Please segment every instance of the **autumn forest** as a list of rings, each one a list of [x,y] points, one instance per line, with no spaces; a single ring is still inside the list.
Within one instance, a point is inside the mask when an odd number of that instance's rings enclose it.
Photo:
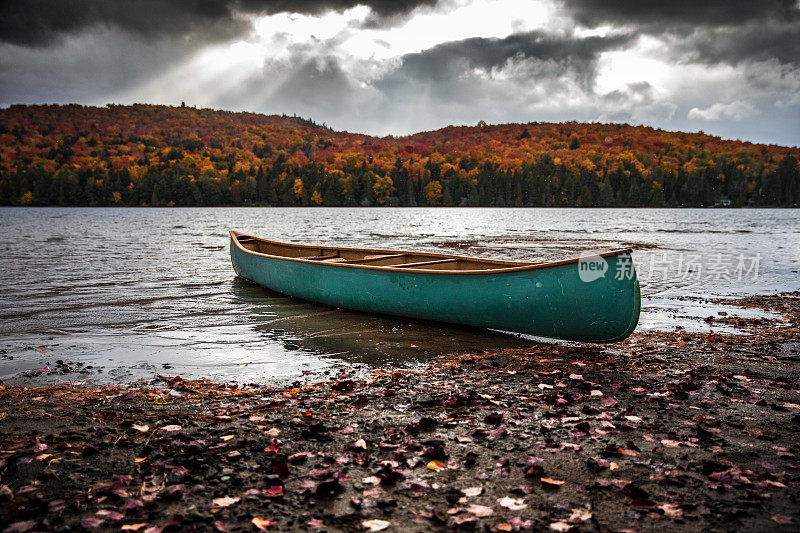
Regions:
[[[403,137],[375,137],[336,131],[307,119],[180,107],[144,105],[95,107],[15,105],[0,111],[0,205],[63,206],[383,206],[556,206],[697,207],[718,205],[790,207],[800,205],[800,149],[727,140],[701,133],[666,132],[648,127],[592,123],[541,123],[447,127]]]

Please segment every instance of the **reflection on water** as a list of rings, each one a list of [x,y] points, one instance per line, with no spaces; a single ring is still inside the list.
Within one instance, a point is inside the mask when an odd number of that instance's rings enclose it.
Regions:
[[[350,312],[285,297],[235,278],[228,257],[227,229],[234,229],[279,240],[348,246],[442,251],[486,257],[527,260],[559,259],[589,250],[631,247],[643,282],[644,305],[640,328],[655,329],[721,330],[722,326],[702,322],[707,315],[733,310],[708,303],[711,297],[800,289],[800,216],[796,210],[497,209],[292,209],[248,208],[152,209],[0,209],[0,379],[25,382],[19,372],[37,376],[35,381],[130,380],[159,373],[245,382],[291,381],[305,374],[310,380],[343,364],[414,364],[445,353],[524,346],[533,340],[490,331]],[[738,256],[761,257],[757,277],[706,275],[723,254],[731,262]],[[690,258],[703,268],[685,267]]]

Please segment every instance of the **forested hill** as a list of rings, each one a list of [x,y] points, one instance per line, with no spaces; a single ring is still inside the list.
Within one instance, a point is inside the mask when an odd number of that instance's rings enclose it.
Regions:
[[[432,205],[481,206],[706,206],[729,202],[734,206],[800,206],[799,149],[726,140],[701,133],[668,132],[645,127],[589,123],[542,123],[448,127],[404,137],[378,137],[334,131],[312,121],[293,117],[147,105],[94,107],[52,106],[14,106],[0,110],[0,205],[137,206],[289,205],[306,206]]]

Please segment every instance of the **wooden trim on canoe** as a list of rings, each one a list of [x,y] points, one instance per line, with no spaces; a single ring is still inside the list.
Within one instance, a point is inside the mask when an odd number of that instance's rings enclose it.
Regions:
[[[420,262],[408,263],[396,265],[391,265],[395,268],[411,268],[421,266],[447,263],[456,262],[462,259],[448,258],[450,259],[443,259],[427,261]]]
[[[242,252],[255,256],[290,261],[319,264],[324,264],[334,267],[356,268],[402,272],[410,272],[403,268],[402,264],[394,265],[381,265],[361,264],[356,261],[364,262],[363,258],[359,260],[336,262],[331,262],[268,254],[253,251],[245,248],[238,239],[249,239],[243,242],[257,241],[272,245],[336,252],[340,256],[340,251],[357,252],[376,255],[381,254],[397,256],[410,255],[423,255],[433,258],[448,259],[498,265],[497,268],[462,270],[432,269],[413,268],[412,273],[441,274],[466,274],[470,275],[483,274],[491,274],[532,270],[576,263],[581,259],[577,257],[557,261],[537,262],[529,262],[494,260],[430,252],[414,252],[406,251],[339,247],[327,246],[313,246],[269,240],[230,230],[231,239]],[[593,254],[596,257],[611,257],[633,252],[631,249],[619,249]],[[377,260],[389,258],[383,257]]]

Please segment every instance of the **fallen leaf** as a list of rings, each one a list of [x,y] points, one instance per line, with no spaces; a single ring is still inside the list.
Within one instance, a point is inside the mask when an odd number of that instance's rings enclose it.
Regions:
[[[431,461],[426,465],[428,469],[435,471],[439,471],[445,469],[446,467],[445,463],[439,460],[435,460]]]
[[[468,497],[473,497],[478,496],[483,493],[483,488],[481,487],[468,487],[470,488],[461,489],[461,491],[464,495]]]
[[[182,426],[178,425],[168,425],[160,428],[161,430],[171,432],[178,431],[182,429]]]
[[[82,519],[80,523],[83,528],[94,528],[98,527],[103,524],[104,520],[102,519],[91,517]]]
[[[5,533],[24,533],[32,529],[36,526],[37,522],[32,520],[28,521],[22,521],[13,523],[7,528],[2,531]]]
[[[212,500],[212,508],[222,508],[230,506],[238,502],[241,499],[238,497],[222,497],[220,498],[216,498]]]
[[[793,518],[783,515],[779,514],[775,514],[777,515],[773,515],[769,518],[775,522],[779,524],[789,524],[793,523]]]
[[[527,507],[522,498],[516,499],[518,498],[505,497],[503,498],[499,498],[497,501],[500,506],[506,508],[510,510],[521,510]]]
[[[663,512],[665,516],[675,519],[682,517],[683,513],[678,504],[672,503],[664,503],[657,506]]]
[[[388,528],[392,524],[388,521],[376,519],[371,520],[366,520],[361,522],[362,526],[368,530],[372,532],[377,531],[381,531]]]
[[[265,530],[272,526],[273,526],[277,523],[274,520],[263,517],[253,517],[251,522],[257,529],[261,530]]]
[[[126,524],[121,527],[121,530],[126,531],[137,531],[142,528],[148,525],[146,524],[148,523],[138,523],[134,524]]]
[[[574,527],[565,521],[559,521],[549,524],[550,529],[560,532],[566,532],[572,529]]]
[[[494,510],[490,507],[476,504],[471,504],[467,509],[468,512],[478,517],[485,517],[490,516],[494,514]]]
[[[542,477],[544,478],[540,478],[541,483],[551,487],[558,487],[565,484],[565,481],[548,478]]]
[[[572,515],[566,520],[570,523],[577,523],[586,521],[592,518],[593,514],[586,509],[582,508],[572,509]]]
[[[150,427],[149,425],[142,425],[134,424],[130,427],[133,429],[143,433],[149,431]]]

